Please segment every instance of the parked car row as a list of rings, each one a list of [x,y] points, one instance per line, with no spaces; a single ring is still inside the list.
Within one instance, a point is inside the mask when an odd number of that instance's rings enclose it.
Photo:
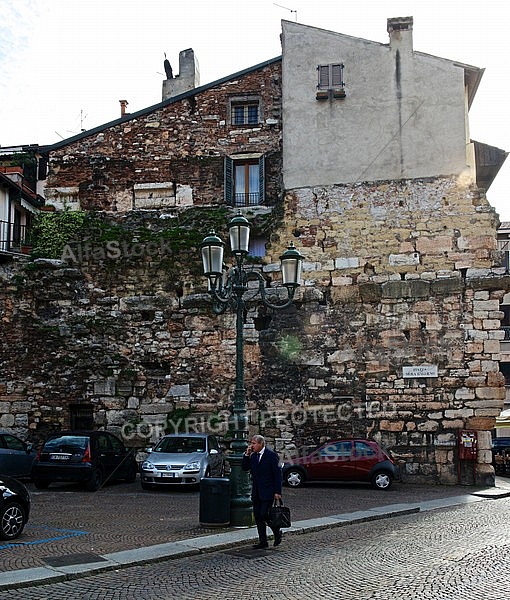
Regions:
[[[96,491],[107,481],[122,480],[133,482],[139,470],[143,489],[180,485],[197,485],[203,477],[224,477],[228,463],[227,458],[214,435],[204,433],[170,434],[161,438],[154,448],[147,448],[148,455],[139,468],[135,459],[134,450],[127,448],[119,438],[107,431],[65,431],[51,434],[37,453],[30,444],[7,432],[0,432],[0,473],[17,478],[32,478],[36,487],[41,490],[56,482],[82,482],[87,490]],[[389,454],[385,452],[372,440],[360,439],[340,439],[329,441],[308,452],[287,459],[282,465],[284,483],[290,487],[299,487],[309,481],[362,481],[371,483],[377,489],[388,489],[393,481],[399,477],[398,468]]]
[[[37,453],[28,443],[7,432],[0,432],[0,539],[9,540],[17,538],[22,532],[30,514],[30,499],[27,488],[16,479],[32,478],[36,489],[44,489],[54,482],[80,482],[88,491],[96,491],[107,481],[121,480],[133,483],[139,471],[142,488],[146,490],[165,487],[198,485],[203,477],[223,477],[228,467],[228,461],[214,434],[172,434],[164,436],[154,447],[147,449],[147,456],[138,469],[134,449],[127,448],[118,437],[107,431],[62,431],[49,436]],[[282,462],[283,482],[290,487],[299,487],[307,482],[320,481],[366,481],[377,489],[386,490],[399,475],[398,468],[389,454],[383,451],[374,441],[361,439],[341,439],[327,442],[310,451]]]

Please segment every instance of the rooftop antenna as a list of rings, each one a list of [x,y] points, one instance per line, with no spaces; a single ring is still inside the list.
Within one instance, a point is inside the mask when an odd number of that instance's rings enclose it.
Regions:
[[[292,13],[295,13],[295,20],[297,23],[297,10],[294,10],[290,8],[280,5],[276,3],[273,3],[273,5],[274,5],[289,11]]]

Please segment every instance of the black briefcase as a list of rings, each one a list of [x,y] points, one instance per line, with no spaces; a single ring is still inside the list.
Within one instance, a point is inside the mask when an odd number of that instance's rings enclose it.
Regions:
[[[273,504],[269,509],[267,517],[267,521],[270,527],[274,529],[286,528],[291,527],[291,520],[290,509],[284,505],[282,500],[275,500]]]

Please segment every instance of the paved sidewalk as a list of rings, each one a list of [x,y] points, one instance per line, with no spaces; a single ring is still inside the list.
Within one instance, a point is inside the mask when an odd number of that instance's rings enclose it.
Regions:
[[[51,565],[5,571],[0,573],[0,589],[17,588],[68,580],[108,570],[116,570],[130,566],[196,555],[234,547],[247,547],[245,552],[262,553],[275,551],[271,548],[264,550],[252,550],[251,545],[258,540],[256,531],[254,527],[238,529],[224,529],[220,532],[206,535],[179,539],[169,542],[99,554],[90,553],[74,554],[66,565],[66,557],[62,556]],[[292,527],[286,530],[284,536],[302,534],[307,532],[420,512],[457,506],[462,504],[478,502],[510,496],[510,479],[497,478],[496,487],[483,489],[455,487],[454,491],[466,491],[466,493],[450,495],[452,488],[413,488],[409,486],[402,495],[409,501],[384,505],[385,494],[377,492],[381,505],[324,516],[294,521]],[[409,494],[417,490],[430,499],[409,500]],[[328,494],[328,490],[321,489],[319,493]],[[338,495],[338,489],[334,489],[332,493]],[[298,490],[302,494],[306,494],[306,490]]]

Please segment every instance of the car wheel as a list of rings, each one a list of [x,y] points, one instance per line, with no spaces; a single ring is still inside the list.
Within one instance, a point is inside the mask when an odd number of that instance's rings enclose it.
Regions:
[[[373,475],[371,480],[371,484],[373,488],[381,490],[385,490],[389,489],[392,483],[392,476],[388,472],[384,471],[380,471]]]
[[[299,469],[291,468],[285,472],[284,476],[284,480],[286,484],[290,487],[300,487],[304,482],[305,478],[303,472]]]
[[[93,469],[92,473],[90,478],[85,485],[86,491],[95,491],[99,490],[103,482],[103,475],[100,469]]]
[[[17,538],[22,532],[26,522],[25,513],[22,506],[16,502],[11,502],[4,506],[0,514],[0,538],[4,540],[11,540]]]
[[[142,489],[145,490],[152,490],[154,489],[154,485],[149,483],[143,482],[142,480],[141,485]]]
[[[128,470],[128,473],[125,479],[126,483],[134,483],[136,480],[137,470],[135,466],[131,465]]]
[[[34,482],[35,487],[38,489],[47,489],[51,482],[46,480],[41,480],[35,479]]]

